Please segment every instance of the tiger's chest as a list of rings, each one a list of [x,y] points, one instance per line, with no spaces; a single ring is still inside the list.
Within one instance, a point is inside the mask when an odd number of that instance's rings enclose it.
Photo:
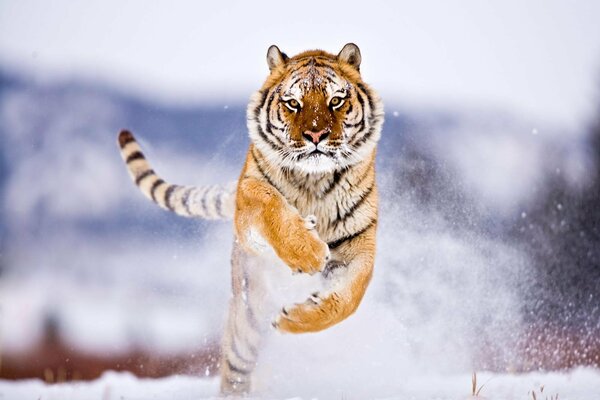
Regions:
[[[339,206],[338,199],[330,197],[324,199],[309,195],[297,197],[293,201],[289,201],[299,212],[303,216],[313,215],[317,217],[317,222],[316,229],[320,237],[325,241],[329,241],[333,235],[333,231],[332,226],[338,213]]]
[[[335,179],[330,177],[314,178],[307,178],[305,182],[300,183],[296,180],[295,184],[287,184],[282,187],[282,193],[288,202],[297,209],[303,217],[313,215],[317,217],[317,224],[316,229],[321,239],[327,242],[332,241],[347,233],[348,229],[348,215],[364,194],[361,186],[352,181],[352,174],[346,174],[345,178]]]

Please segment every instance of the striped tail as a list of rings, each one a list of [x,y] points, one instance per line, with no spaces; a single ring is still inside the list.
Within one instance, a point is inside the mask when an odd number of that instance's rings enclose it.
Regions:
[[[163,208],[185,217],[197,217],[205,219],[231,219],[234,213],[235,183],[225,186],[220,185],[197,187],[176,185],[167,183],[156,174],[141,151],[140,147],[131,132],[124,130],[119,133],[118,141],[121,151],[121,155],[126,164],[132,179],[146,197]]]

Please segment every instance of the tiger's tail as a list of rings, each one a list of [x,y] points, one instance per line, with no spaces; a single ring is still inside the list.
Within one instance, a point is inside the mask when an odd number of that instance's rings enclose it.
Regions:
[[[125,162],[132,179],[145,196],[163,208],[185,217],[195,217],[212,220],[223,219],[231,219],[234,213],[235,183],[223,186],[219,185],[197,187],[193,186],[182,186],[166,182],[155,173],[146,159],[132,133],[126,130],[122,130],[117,138],[122,157]]]

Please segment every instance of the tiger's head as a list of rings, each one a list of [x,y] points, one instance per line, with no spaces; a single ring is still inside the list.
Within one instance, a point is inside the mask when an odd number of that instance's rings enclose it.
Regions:
[[[359,49],[353,42],[345,45],[337,56],[320,50],[307,51],[290,58],[275,46],[268,48],[267,59],[270,73],[263,87],[251,98],[247,114],[250,137],[257,149],[274,165],[287,169],[309,173],[328,173],[343,169],[360,162],[372,154],[380,137],[383,120],[383,106],[377,94],[362,81],[360,73],[361,54]]]

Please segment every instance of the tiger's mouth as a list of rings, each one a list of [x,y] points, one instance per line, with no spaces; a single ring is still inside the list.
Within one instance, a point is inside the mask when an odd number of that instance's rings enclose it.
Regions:
[[[322,145],[315,145],[307,142],[301,143],[303,144],[297,143],[292,145],[296,153],[298,153],[299,157],[304,158],[314,157],[319,156],[332,157],[334,151],[326,148]]]
[[[326,141],[316,144],[306,141],[300,143],[296,142],[292,146],[296,155],[296,160],[297,166],[312,172],[326,172],[332,169],[343,160],[343,152],[341,152],[339,146],[330,144]]]
[[[303,158],[319,158],[317,157],[333,158],[333,152],[329,150],[321,148],[315,147],[314,149],[310,149],[305,152],[304,151]]]
[[[307,146],[297,153],[297,157],[293,167],[307,173],[330,173],[339,167],[340,163],[343,163],[343,156],[341,159],[339,150],[326,148],[322,148],[325,146]]]

